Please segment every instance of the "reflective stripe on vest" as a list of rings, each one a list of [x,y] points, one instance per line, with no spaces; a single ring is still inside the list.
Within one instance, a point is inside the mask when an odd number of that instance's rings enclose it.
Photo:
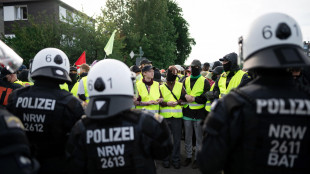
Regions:
[[[206,111],[210,112],[211,110],[211,101],[209,100],[207,100],[205,108]],[[213,91],[215,84],[214,82],[213,85],[211,87],[210,91]]]
[[[227,76],[229,73],[227,74],[223,73],[220,78],[218,82],[218,86],[220,90],[220,94],[219,98],[221,98],[225,95],[229,93],[232,89],[238,87],[241,82],[243,75],[247,72],[245,72],[241,70],[239,70],[231,79],[229,83],[227,88],[226,89],[226,84]]]
[[[153,83],[150,88],[150,93],[149,93],[145,84],[143,81],[139,81],[137,84],[137,89],[140,96],[142,102],[147,102],[152,100],[155,101],[159,99],[160,97],[159,87],[159,83],[155,81],[153,81]],[[158,113],[159,109],[159,105],[158,104],[156,105],[140,106],[136,106],[136,109],[144,109],[150,111],[154,113]]]
[[[204,89],[204,82],[206,79],[202,76],[200,76],[196,81],[193,87],[193,89],[190,88],[190,77],[187,77],[185,81],[185,86],[187,94],[195,97],[199,96],[203,93]],[[199,104],[195,102],[193,102],[188,104],[190,109],[199,109],[204,108],[205,105],[203,104]],[[187,106],[188,105],[183,106],[186,108]]]
[[[169,118],[173,117],[175,118],[179,118],[183,117],[182,110],[182,106],[178,105],[174,106],[176,107],[168,106],[164,107],[160,106],[160,115],[161,115],[165,118]],[[176,102],[177,101],[174,97],[171,92],[167,87],[166,85],[161,85],[160,88],[162,95],[164,100],[162,101],[167,102],[172,101]],[[183,84],[179,82],[175,82],[175,84],[172,91],[178,100],[180,99],[181,94],[182,90],[182,86]]]

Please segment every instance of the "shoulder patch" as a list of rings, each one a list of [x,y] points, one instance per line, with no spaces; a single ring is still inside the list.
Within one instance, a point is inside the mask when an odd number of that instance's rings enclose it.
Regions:
[[[163,116],[159,115],[160,114],[155,113],[153,116],[155,120],[159,122],[160,124],[163,120]]]
[[[8,128],[19,128],[24,129],[24,127],[22,123],[19,118],[18,118],[14,116],[4,116],[4,119]]]

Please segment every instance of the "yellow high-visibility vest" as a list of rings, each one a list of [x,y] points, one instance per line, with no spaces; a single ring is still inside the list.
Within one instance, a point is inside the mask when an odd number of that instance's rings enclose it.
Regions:
[[[174,98],[176,97],[179,101],[181,94],[182,90],[182,86],[183,84],[179,82],[175,82],[175,84],[172,91],[175,96],[175,97],[173,96],[171,92],[167,87],[166,85],[161,85],[160,88],[164,101],[165,102],[173,101],[177,102],[178,101]],[[169,118],[173,117],[175,118],[179,118],[183,117],[182,110],[182,106],[178,105],[174,106],[176,107],[168,106],[164,107],[160,106],[160,115],[161,115],[165,118]]]
[[[211,101],[209,100],[208,99],[205,105],[205,110],[209,112],[211,111]],[[213,91],[215,84],[215,82],[211,87],[210,91]]]
[[[150,88],[150,93],[149,93],[145,84],[143,81],[139,81],[137,84],[137,88],[138,92],[141,97],[141,101],[143,102],[147,102],[153,100],[155,101],[160,98],[159,85],[159,83],[155,81],[153,81],[153,83]],[[153,113],[158,113],[159,111],[159,105],[157,104],[158,105],[140,106],[136,106],[136,109],[144,109],[149,111]]]
[[[196,81],[193,87],[193,89],[190,88],[190,77],[187,77],[185,81],[185,86],[187,94],[195,97],[198,96],[200,96],[204,91],[204,84],[205,78],[202,76],[200,76]],[[188,105],[190,109],[199,109],[204,108],[205,104],[199,104],[195,102],[193,102],[183,106],[185,109]]]
[[[60,89],[64,90],[69,91],[69,88],[67,83],[62,84],[58,85],[60,86]]]
[[[227,89],[226,86],[227,75],[230,73],[223,73],[220,78],[218,82],[218,86],[220,90],[220,94],[219,98],[221,98],[227,94],[234,88],[238,87],[241,82],[243,75],[247,72],[245,72],[241,70],[239,70],[231,79],[229,83]]]

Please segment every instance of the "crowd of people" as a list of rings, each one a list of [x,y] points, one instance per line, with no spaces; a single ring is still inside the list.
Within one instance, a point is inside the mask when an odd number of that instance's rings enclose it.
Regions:
[[[193,60],[189,66],[171,65],[159,71],[149,59],[143,59],[140,64],[129,67],[122,62],[114,59],[104,59],[90,66],[86,64],[72,67],[66,54],[57,48],[46,48],[38,52],[27,69],[24,65],[14,71],[0,56],[0,62],[4,64],[0,76],[0,137],[1,141],[0,152],[0,173],[38,173],[42,174],[67,173],[156,173],[156,166],[161,165],[165,168],[181,169],[190,165],[192,169],[199,169],[203,173],[310,173],[310,168],[307,164],[310,160],[310,134],[308,130],[310,123],[310,106],[309,73],[310,59],[302,53],[302,40],[300,28],[294,19],[282,13],[271,13],[258,18],[253,24],[250,30],[240,42],[240,54],[228,53],[217,61],[202,63],[197,59]],[[261,34],[266,26],[273,29],[269,35]],[[185,150],[185,158],[181,158],[181,148]],[[1,48],[3,56],[9,48]],[[184,148],[180,145],[184,136]],[[163,162],[156,164],[155,160]]]

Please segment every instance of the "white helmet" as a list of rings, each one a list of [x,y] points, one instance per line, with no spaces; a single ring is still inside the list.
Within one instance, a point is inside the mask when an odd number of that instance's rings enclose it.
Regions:
[[[239,39],[240,49],[241,53],[239,54],[242,62],[244,57],[244,63],[243,68],[247,69],[260,68],[280,68],[301,66],[310,65],[310,60],[304,55],[302,47],[303,40],[302,35],[300,28],[298,24],[294,19],[289,16],[285,14],[279,13],[270,13],[262,16],[255,20],[251,26],[248,32],[243,38]]]
[[[107,118],[116,115],[121,112],[129,109],[133,106],[133,102],[134,90],[132,74],[130,70],[127,65],[120,61],[113,59],[106,59],[100,61],[93,66],[90,70],[87,77],[87,84],[90,101],[86,110],[86,115],[90,116],[93,118]]]
[[[70,63],[68,58],[66,54],[62,51],[56,48],[45,48],[37,53],[34,58],[31,64],[30,71],[30,77],[35,80],[37,76],[38,77],[48,77],[54,79],[55,79],[66,82],[71,82],[71,80],[69,76]]]
[[[11,73],[16,72],[21,65],[22,65],[23,61],[23,59],[9,47],[4,43],[0,40],[0,63],[2,63]]]

